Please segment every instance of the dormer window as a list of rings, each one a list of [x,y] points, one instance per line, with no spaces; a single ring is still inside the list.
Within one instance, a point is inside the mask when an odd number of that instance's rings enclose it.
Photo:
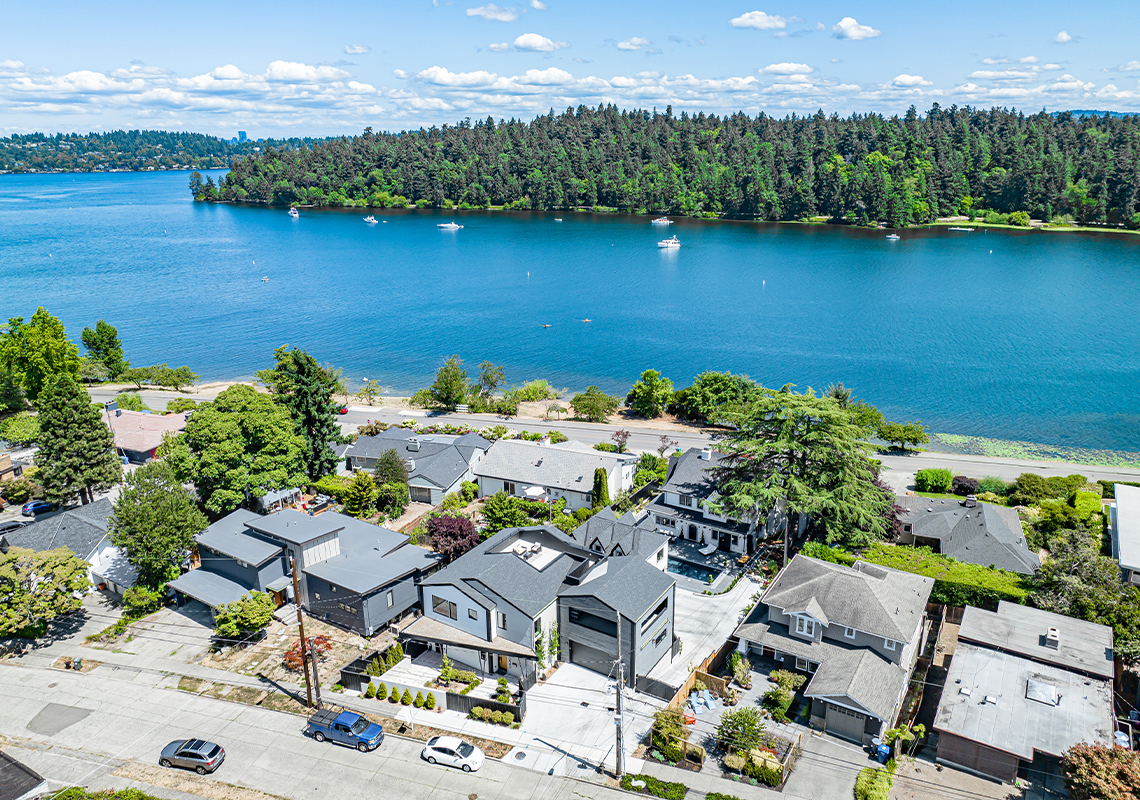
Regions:
[[[897,644],[895,640],[889,639],[884,639],[884,645],[885,649],[889,651],[894,651]]]
[[[796,618],[796,633],[810,637],[814,637],[814,627],[815,623],[812,619],[800,616]]]
[[[681,506],[692,507],[693,505],[693,497],[686,495],[679,495],[679,503]]]

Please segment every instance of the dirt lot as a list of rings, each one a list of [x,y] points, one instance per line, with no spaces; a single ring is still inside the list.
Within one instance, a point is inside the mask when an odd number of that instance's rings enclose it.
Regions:
[[[950,800],[1010,800],[1024,796],[1021,790],[1010,784],[1004,784],[949,767],[941,767],[923,758],[913,759],[900,760],[895,776],[892,789],[889,795],[890,800],[928,800],[935,798]]]
[[[284,668],[283,655],[298,639],[297,624],[285,624],[275,620],[268,629],[264,640],[246,649],[228,649],[215,653],[208,653],[202,660],[202,665],[253,676],[261,675],[271,680],[295,684],[303,683],[303,674]],[[318,666],[322,687],[330,687],[339,681],[341,667],[375,650],[383,650],[395,641],[393,635],[387,632],[368,639],[306,616],[304,626],[307,637],[327,636],[333,646]]]

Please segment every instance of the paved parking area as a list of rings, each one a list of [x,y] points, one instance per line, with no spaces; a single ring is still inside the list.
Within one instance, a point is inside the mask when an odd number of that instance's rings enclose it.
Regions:
[[[1042,793],[1025,793],[1010,784],[1004,784],[970,773],[934,763],[932,752],[925,752],[915,759],[903,759],[899,761],[889,800],[926,800],[935,796],[955,800],[1011,800],[1022,797],[1043,800],[1047,796]],[[1063,793],[1049,795],[1050,797],[1063,797]]]
[[[139,657],[138,664],[145,667],[152,659],[173,660],[185,663],[197,663],[210,646],[213,631],[212,620],[209,609],[194,600],[181,608],[165,608],[132,625],[129,637],[102,647],[116,649]]]

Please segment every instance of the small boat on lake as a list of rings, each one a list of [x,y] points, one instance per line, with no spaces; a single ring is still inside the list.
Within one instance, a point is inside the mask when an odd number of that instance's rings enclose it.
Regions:
[[[374,215],[369,215],[365,217],[364,216],[363,221],[370,224],[377,224],[377,220],[375,219]]]
[[[557,222],[561,222],[563,221],[562,218],[554,218],[554,221]]]
[[[894,241],[902,239],[899,235],[895,234],[888,234],[886,237],[887,240]]]
[[[299,217],[299,212],[295,207],[291,207],[288,212],[291,217],[295,218]]]
[[[668,248],[672,249],[681,247],[681,243],[676,235],[669,238],[658,242],[658,248]]]
[[[960,227],[949,227],[948,229],[949,231],[972,232],[974,231],[974,228]]]
[[[437,227],[444,230],[458,230],[463,228],[463,226],[456,223],[453,221],[446,223],[441,223],[437,224]]]
[[[267,277],[269,276],[263,276],[261,279],[262,282],[268,282],[271,280]]]
[[[651,224],[658,225],[669,225],[673,224],[673,221],[664,216],[651,220]]]

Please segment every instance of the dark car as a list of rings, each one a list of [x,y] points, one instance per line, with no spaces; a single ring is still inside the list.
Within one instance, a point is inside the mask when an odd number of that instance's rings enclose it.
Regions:
[[[211,742],[199,739],[173,741],[162,750],[159,763],[164,767],[180,767],[194,770],[199,774],[203,775],[214,772],[224,761],[225,751],[221,746]]]
[[[22,514],[25,516],[33,517],[39,514],[57,510],[60,505],[44,500],[33,500],[25,503],[22,508]]]
[[[30,523],[18,520],[11,520],[0,523],[0,534],[14,531],[27,526]]]

